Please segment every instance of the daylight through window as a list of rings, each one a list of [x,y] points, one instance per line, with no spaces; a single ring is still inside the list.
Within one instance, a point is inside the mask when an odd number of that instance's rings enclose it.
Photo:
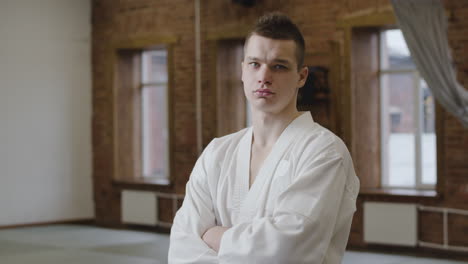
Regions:
[[[142,51],[141,92],[141,109],[142,139],[142,166],[143,177],[164,181],[168,179],[169,173],[169,137],[168,114],[168,81],[167,58],[167,51],[164,49]]]
[[[425,81],[420,76],[414,64],[402,34],[399,29],[383,30],[380,35],[380,72],[381,102],[382,174],[382,187],[391,187],[425,189],[433,189],[436,183],[436,145],[435,122],[435,106],[434,99]]]

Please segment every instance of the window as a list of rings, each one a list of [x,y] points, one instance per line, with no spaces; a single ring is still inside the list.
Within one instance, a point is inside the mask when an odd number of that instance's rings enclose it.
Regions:
[[[167,46],[152,46],[152,49],[140,48],[126,48],[116,49],[117,60],[115,76],[115,102],[116,126],[114,131],[116,146],[116,163],[114,179],[122,182],[160,184],[165,185],[169,184],[171,163],[170,136],[171,121],[169,117],[170,101],[169,54]]]
[[[382,187],[425,189],[434,189],[436,182],[436,146],[435,123],[435,106],[433,97],[426,83],[420,76],[413,62],[400,29],[389,29],[380,32],[380,68],[379,72],[380,80],[380,109],[381,131],[381,153]]]
[[[167,51],[163,49],[143,51],[141,54],[141,115],[142,135],[141,139],[142,153],[142,176],[146,178],[152,178],[155,180],[163,180],[168,178],[169,172],[169,135],[168,112],[168,83],[167,60]]]

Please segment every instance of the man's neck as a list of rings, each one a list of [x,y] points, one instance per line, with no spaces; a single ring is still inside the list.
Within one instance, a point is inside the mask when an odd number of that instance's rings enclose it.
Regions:
[[[259,148],[270,148],[273,146],[284,130],[294,119],[302,114],[295,109],[288,112],[277,114],[272,114],[260,112],[255,113],[255,112],[252,113],[253,129],[253,140],[252,144]]]

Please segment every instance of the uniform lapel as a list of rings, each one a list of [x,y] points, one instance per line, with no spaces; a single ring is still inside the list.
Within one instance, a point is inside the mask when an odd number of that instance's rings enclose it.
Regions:
[[[291,144],[299,135],[301,131],[304,132],[304,129],[300,129],[306,121],[312,121],[310,113],[304,113],[289,124],[287,128],[283,131],[267,157],[264,161],[258,173],[254,182],[249,191],[249,175],[250,159],[252,136],[252,127],[249,134],[250,138],[248,148],[241,146],[240,150],[249,152],[238,153],[238,162],[239,160],[239,154],[242,155],[240,165],[241,169],[245,174],[236,176],[242,177],[242,190],[246,190],[245,192],[246,196],[240,196],[242,202],[240,209],[240,214],[241,218],[249,218],[255,212],[257,208],[262,208],[262,204],[266,203],[266,199],[261,199],[265,184],[273,175],[282,158]]]
[[[241,203],[246,196],[249,189],[249,171],[250,159],[252,136],[252,126],[246,132],[239,142],[239,146],[236,158],[236,162],[235,185],[235,194],[233,208],[237,213],[240,209]]]

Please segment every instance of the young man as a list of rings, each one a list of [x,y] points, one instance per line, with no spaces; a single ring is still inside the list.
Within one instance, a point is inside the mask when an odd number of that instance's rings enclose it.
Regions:
[[[253,126],[212,141],[206,148],[196,163],[187,185],[184,203],[176,215],[171,232],[169,256],[169,263],[279,263],[283,264],[302,263],[340,263],[346,246],[360,182],[355,174],[349,153],[342,141],[332,133],[313,121],[310,113],[299,113],[296,108],[297,90],[304,85],[309,70],[303,66],[304,40],[297,27],[284,15],[274,13],[261,17],[245,43],[242,76],[245,95],[251,107]]]

